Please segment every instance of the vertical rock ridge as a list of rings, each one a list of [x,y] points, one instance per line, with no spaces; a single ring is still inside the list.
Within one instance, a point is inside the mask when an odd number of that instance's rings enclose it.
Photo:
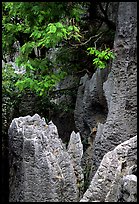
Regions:
[[[108,115],[105,123],[104,124],[102,133],[98,137],[98,132],[95,138],[93,152],[93,159],[94,173],[92,173],[93,176],[100,163],[104,154],[111,150],[116,146],[121,143],[133,137],[137,134],[137,55],[136,51],[137,45],[136,39],[137,33],[137,13],[136,2],[120,2],[119,4],[117,28],[115,37],[114,46],[116,57],[113,61],[111,71],[106,82],[104,82],[103,87],[108,105]]]
[[[59,138],[56,126],[55,126],[51,120],[47,126],[44,119],[41,119],[39,115],[37,113],[32,117],[30,116],[15,118],[12,122],[9,129],[9,139],[10,153],[9,157],[10,161],[10,195],[9,202],[33,202],[37,201],[48,202],[72,202],[78,200],[79,192],[77,185],[77,179],[75,175],[74,168],[70,156],[60,138]]]

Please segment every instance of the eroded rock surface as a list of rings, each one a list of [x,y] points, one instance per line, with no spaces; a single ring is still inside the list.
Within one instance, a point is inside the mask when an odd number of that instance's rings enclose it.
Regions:
[[[137,39],[136,41],[137,33],[137,2],[119,2],[117,25],[114,43],[114,51],[116,56],[112,63],[111,70],[96,70],[91,79],[85,75],[81,80],[81,85],[78,90],[75,112],[75,121],[77,129],[81,132],[82,137],[89,138],[92,128],[97,127],[97,131],[92,140],[91,146],[88,147],[83,156],[85,165],[83,164],[86,167],[92,165],[89,170],[90,172],[88,177],[90,181],[93,179],[96,172],[99,167],[103,157],[106,153],[113,150],[116,146],[133,137],[137,134]],[[135,176],[129,176],[127,180],[127,187],[131,181],[131,187],[135,181]],[[127,198],[129,193],[122,195],[123,201],[132,200],[132,196]],[[98,193],[94,188],[93,190],[97,192],[92,194],[96,196],[93,201],[99,200]],[[121,186],[121,181],[115,179],[115,183]],[[119,187],[115,185],[111,189],[113,192],[115,187],[116,191]],[[111,194],[110,192],[105,200],[110,200]],[[124,178],[123,181],[123,191],[127,191],[125,190]],[[127,192],[132,192],[129,188]],[[116,192],[114,196],[118,196]],[[133,200],[135,200],[134,195]]]
[[[32,117],[30,116],[15,118],[12,122],[9,129],[9,141],[10,153],[9,157],[10,161],[10,184],[9,182],[10,194],[9,201],[12,202],[52,202],[69,202],[78,201],[79,195],[79,190],[77,186],[77,177],[76,177],[72,161],[70,156],[58,135],[57,129],[55,125],[51,122],[47,125],[44,119],[41,119],[39,115],[36,114]],[[79,156],[81,159],[81,154]]]
[[[100,122],[105,122],[107,115],[107,105],[103,89],[103,84],[106,80],[109,72],[110,70],[106,68],[107,69],[102,70],[98,69],[96,71],[90,79],[87,74],[83,77],[82,77],[80,81],[80,85],[81,85],[78,90],[76,103],[74,115],[76,127],[81,134],[82,138],[84,138],[88,137],[91,132],[92,128],[96,126]]]
[[[83,170],[81,166],[81,162],[83,154],[83,144],[82,144],[80,135],[78,132],[77,134],[73,131],[71,134],[70,139],[67,150],[71,158],[71,159],[75,173],[75,174],[77,178],[77,185],[79,189],[80,193],[79,191],[79,197],[82,196],[84,188],[84,179]]]
[[[79,87],[75,111],[75,123],[83,138],[89,137],[93,128],[97,125],[97,131],[86,152],[89,157],[85,155],[85,166],[87,167],[92,165],[90,175],[91,184],[83,196],[81,202],[137,202],[136,196],[137,182],[137,147],[136,143],[137,125],[137,55],[136,51],[137,47],[136,39],[137,33],[137,6],[136,2],[120,2],[119,5],[117,28],[114,45],[114,49],[116,57],[112,65],[111,71],[107,69],[103,70],[97,69],[91,79],[86,75],[81,79],[81,86]],[[67,149],[59,138],[56,127],[51,121],[47,126],[44,120],[39,117],[36,113],[33,117],[29,116],[17,118],[13,120],[9,128],[10,166],[10,202],[74,202],[78,202],[80,195],[80,187],[77,183],[82,184],[83,180],[82,167],[80,166],[82,159],[82,146],[79,134],[72,133],[70,141]]]
[[[94,201],[101,202],[137,202],[137,136],[134,137],[124,142],[119,145],[113,150],[105,154],[96,173],[95,174],[88,189],[85,193],[83,197],[80,201],[81,202],[96,202]]]
[[[137,134],[137,51],[136,53],[137,45],[136,39],[137,35],[137,6],[136,2],[119,2],[118,18],[117,27],[114,44],[114,48],[116,56],[112,64],[112,68],[107,80],[103,85],[104,90],[108,106],[108,114],[107,119],[103,126],[103,130],[100,135],[97,131],[94,143],[93,154],[93,169],[92,174],[93,176],[98,167],[105,153],[111,150],[116,146],[124,141],[129,139],[133,137]]]

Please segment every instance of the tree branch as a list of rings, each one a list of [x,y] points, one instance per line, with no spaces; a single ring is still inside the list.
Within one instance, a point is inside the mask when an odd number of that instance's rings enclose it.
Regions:
[[[107,13],[106,10],[103,9],[101,2],[98,2],[98,4],[100,8],[100,9],[102,12],[105,18],[108,19]]]
[[[82,46],[88,43],[90,40],[99,36],[99,37],[104,33],[102,32],[94,36],[92,36],[86,41],[82,43],[78,44],[74,45],[76,44],[72,44],[69,42],[70,45],[74,47]]]
[[[102,12],[104,16],[105,17],[99,16],[98,17],[99,19],[105,22],[108,26],[109,27],[114,30],[116,30],[116,26],[115,23],[108,19],[107,11],[108,7],[108,5],[107,3],[106,7],[105,11],[102,6],[101,2],[98,2],[98,6],[99,4],[100,9]]]
[[[84,84],[80,84],[77,86],[71,87],[62,89],[56,90],[51,91],[51,94],[55,93],[60,92],[71,90],[75,90],[76,89],[82,85]]]

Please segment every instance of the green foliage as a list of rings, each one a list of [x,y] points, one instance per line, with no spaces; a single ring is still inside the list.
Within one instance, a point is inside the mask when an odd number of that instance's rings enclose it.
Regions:
[[[15,84],[18,80],[20,77],[21,76],[15,73],[13,68],[11,67],[12,66],[7,64],[3,69],[2,67],[2,93],[4,98],[4,96],[7,97],[5,96],[10,97],[15,97],[15,95],[17,95],[18,90],[15,85]]]
[[[111,48],[107,48],[104,50],[100,51],[98,50],[94,47],[90,47],[86,49],[88,50],[90,55],[94,55],[96,57],[93,59],[93,63],[97,69],[98,68],[102,69],[106,68],[108,60],[112,59],[116,58],[115,57],[114,53],[109,49]]]
[[[2,125],[2,133],[3,135],[7,135],[8,134],[7,131],[9,127],[10,123],[12,119],[14,107],[16,106],[20,99],[20,93],[18,91],[17,86],[16,88],[15,84],[18,80],[20,77],[20,75],[15,73],[13,67],[12,69],[11,65],[7,64],[2,69]]]
[[[80,41],[81,37],[79,26],[76,24],[72,24],[71,19],[73,18],[78,22],[83,11],[83,10],[79,3],[72,3],[71,7],[67,7],[67,3],[61,2],[2,2],[3,7],[2,12],[3,12],[2,23],[2,35],[3,57],[7,55],[13,54],[15,50],[13,46],[14,42],[19,41],[20,45],[20,51],[19,55],[16,59],[16,63],[18,67],[23,67],[26,69],[26,73],[20,78],[16,84],[20,91],[22,91],[25,89],[29,89],[41,95],[52,89],[56,84],[58,82],[65,77],[66,73],[62,69],[62,67],[52,65],[47,56],[40,56],[33,58],[31,56],[35,49],[38,51],[45,49],[47,54],[47,50],[60,46],[67,41],[71,40]]]
[[[60,22],[56,22],[58,23],[50,23],[46,26],[43,27],[43,29],[39,30],[36,27],[30,36],[31,38],[32,36],[34,40],[37,41],[36,45],[34,41],[34,45],[39,47],[40,46],[44,46],[48,48],[53,47],[54,47],[64,40],[71,39],[72,37],[79,41],[80,41],[81,35],[79,33],[79,28],[76,26],[69,26],[65,25]]]
[[[58,82],[68,74],[72,74],[82,70],[84,66],[88,66],[88,61],[89,57],[86,57],[86,46],[91,46],[87,42],[91,35],[95,35],[96,33],[91,33],[88,28],[90,26],[86,20],[83,24],[82,16],[88,15],[87,11],[88,8],[84,2],[2,2],[2,45],[3,57],[5,60],[7,56],[13,56],[17,48],[13,44],[18,41],[20,45],[19,52],[19,56],[14,59],[19,68],[23,68],[27,71],[23,74],[15,74],[11,67],[8,66],[2,73],[3,77],[3,93],[17,99],[17,96],[29,90],[36,94],[41,98],[45,96],[50,96],[52,91]],[[92,48],[88,48],[89,53],[94,55],[93,63],[96,67],[103,68],[112,56],[110,50],[99,51]],[[52,55],[52,60],[50,60],[49,55],[52,49],[54,50],[58,48],[58,52],[56,52],[56,60],[54,60]],[[69,111],[70,107],[66,107],[62,106],[65,111]],[[82,46],[75,46],[80,45]]]
[[[42,76],[39,78],[41,79],[37,78],[38,79],[33,78],[33,75],[32,78],[27,76],[26,74],[22,76],[22,79],[17,81],[15,85],[17,87],[18,87],[20,92],[21,92],[26,89],[29,89],[37,94],[41,96],[44,94],[45,94],[53,88],[55,87],[56,83],[60,81],[66,74],[67,73],[61,72],[57,72],[57,74],[54,74],[52,73],[48,75]]]

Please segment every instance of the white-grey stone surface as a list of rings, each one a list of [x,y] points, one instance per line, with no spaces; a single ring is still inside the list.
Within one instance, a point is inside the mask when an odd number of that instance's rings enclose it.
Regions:
[[[137,202],[137,176],[136,178],[137,172],[137,136],[134,137],[122,143],[112,150],[105,154],[102,160],[98,169],[93,178],[89,187],[80,201],[81,202],[95,202],[97,199],[97,202]]]
[[[10,173],[9,188],[10,192],[9,199],[10,202],[74,202],[78,201],[79,194],[79,190],[77,186],[77,179],[71,158],[64,145],[58,135],[57,129],[51,120],[47,125],[44,119],[41,119],[39,115],[35,114],[34,116],[30,116],[15,118],[12,122],[9,129],[9,149]]]

